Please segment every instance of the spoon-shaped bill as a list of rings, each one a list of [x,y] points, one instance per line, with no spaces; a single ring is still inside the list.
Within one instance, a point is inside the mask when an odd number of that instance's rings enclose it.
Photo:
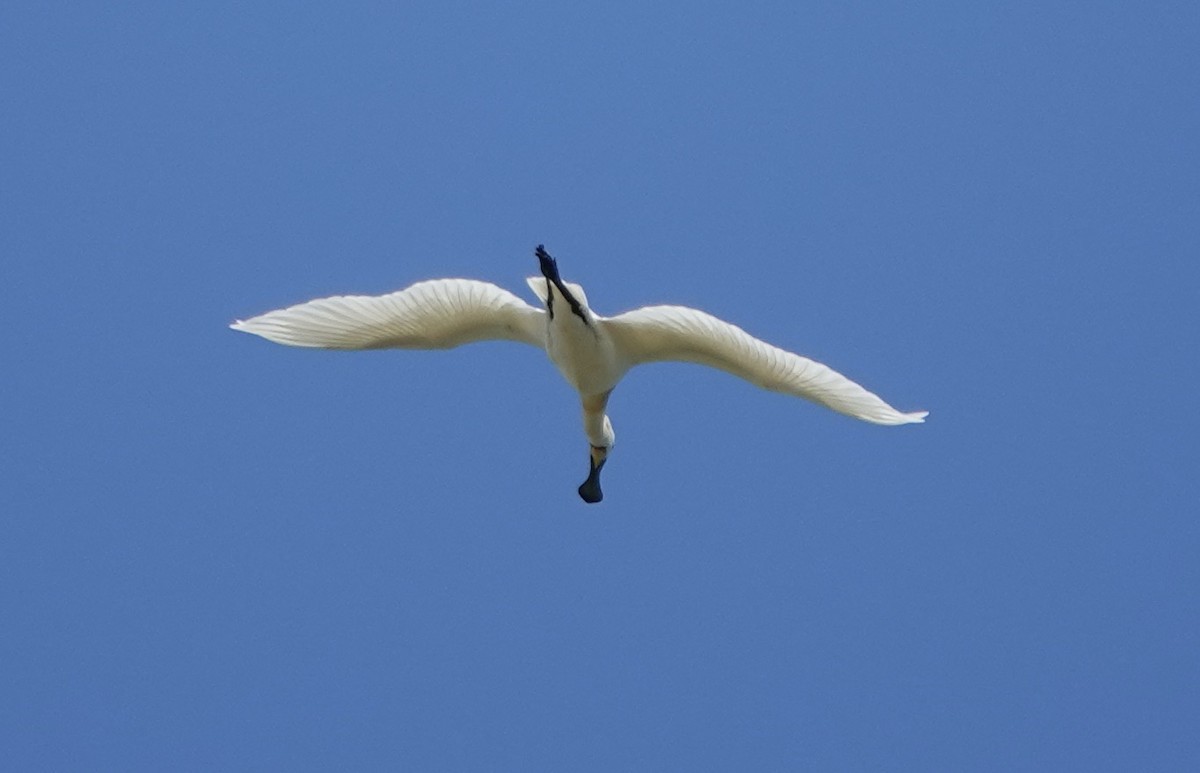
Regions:
[[[603,495],[600,484],[600,473],[606,461],[607,449],[593,446],[589,456],[589,472],[588,477],[578,490],[579,495],[586,503],[593,504],[602,501]]]

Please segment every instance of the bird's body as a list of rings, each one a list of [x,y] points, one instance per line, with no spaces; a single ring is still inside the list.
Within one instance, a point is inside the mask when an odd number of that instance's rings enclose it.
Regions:
[[[764,388],[810,399],[849,416],[879,424],[891,425],[923,422],[926,412],[901,413],[869,391],[822,364],[767,344],[737,327],[698,310],[676,306],[643,307],[608,319],[592,312],[581,287],[561,280],[555,261],[539,246],[537,251],[542,275],[526,280],[545,308],[535,308],[498,286],[470,279],[443,279],[420,282],[398,292],[380,296],[338,296],[315,300],[234,323],[231,327],[286,345],[339,349],[403,348],[412,349],[450,348],[479,340],[515,340],[544,349],[561,374],[580,394],[585,430],[591,448],[589,456],[590,473],[579,493],[588,502],[600,502],[599,473],[616,438],[605,411],[609,395],[628,370],[636,365],[657,361],[687,361],[720,368]]]
[[[602,319],[596,316],[586,305],[586,299],[580,302],[585,318],[570,312],[568,305],[554,286],[540,277],[532,277],[527,281],[538,297],[556,309],[556,313],[547,316],[546,353],[566,380],[582,395],[593,395],[611,390],[624,373],[619,355]],[[586,298],[578,285],[568,285],[573,297]]]

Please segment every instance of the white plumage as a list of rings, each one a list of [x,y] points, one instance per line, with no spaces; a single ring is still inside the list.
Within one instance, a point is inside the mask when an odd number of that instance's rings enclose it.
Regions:
[[[274,342],[295,346],[337,349],[375,349],[380,348],[443,349],[483,340],[517,340],[543,348],[545,337],[545,314],[509,292],[493,284],[470,279],[439,279],[417,283],[403,290],[380,296],[332,296],[270,312],[230,325],[233,329],[253,333]]]
[[[419,282],[403,290],[380,296],[337,296],[315,300],[233,323],[231,327],[281,344],[336,349],[443,349],[483,340],[516,340],[543,349],[580,395],[591,452],[591,474],[579,492],[586,501],[600,501],[599,472],[615,439],[605,409],[610,392],[632,366],[658,361],[687,361],[721,369],[763,388],[812,400],[843,414],[877,424],[892,425],[923,422],[927,412],[900,412],[865,388],[824,365],[759,340],[738,327],[696,309],[678,306],[650,306],[607,318],[592,313],[582,287],[560,280],[555,260],[538,247],[543,276],[526,280],[546,308],[536,308],[494,284],[468,279],[441,279]]]

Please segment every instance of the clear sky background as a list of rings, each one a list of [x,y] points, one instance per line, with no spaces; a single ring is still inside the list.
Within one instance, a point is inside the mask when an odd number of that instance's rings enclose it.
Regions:
[[[0,747],[11,770],[855,770],[1195,770],[1200,763],[1200,449],[1197,401],[1200,286],[1200,8],[1194,3],[973,3],[6,3],[0,16]],[[588,464],[575,395],[539,351],[497,342],[445,352],[336,353],[285,348],[226,329],[231,320],[326,294],[387,292],[428,277],[477,276],[522,294],[542,242],[603,315],[658,301],[695,305],[845,372],[903,410],[930,409],[925,425],[878,428],[692,365],[660,365],[633,372],[609,404],[618,437],[598,507],[576,497]]]

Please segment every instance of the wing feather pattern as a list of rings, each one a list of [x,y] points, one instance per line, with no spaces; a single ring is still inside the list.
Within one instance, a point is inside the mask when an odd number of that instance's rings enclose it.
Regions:
[[[619,350],[628,358],[630,366],[655,361],[680,361],[697,363],[718,368],[766,389],[808,399],[847,415],[877,424],[892,425],[923,422],[927,412],[900,412],[863,387],[825,365],[766,343],[750,335],[738,327],[696,309],[677,306],[651,306],[631,311],[603,321]]]
[[[417,283],[403,290],[380,296],[332,296],[269,312],[231,325],[233,329],[255,334],[277,343],[295,346],[337,349],[444,349],[482,340],[514,340],[545,348],[545,312],[531,306],[515,295],[491,283],[467,279],[437,279]]]

